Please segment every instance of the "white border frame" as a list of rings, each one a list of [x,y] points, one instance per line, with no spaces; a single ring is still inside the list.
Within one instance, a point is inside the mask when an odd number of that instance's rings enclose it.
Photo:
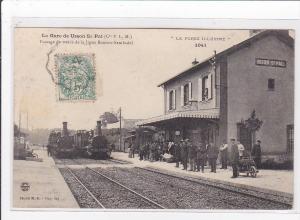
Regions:
[[[7,146],[12,146],[11,138],[13,130],[12,126],[13,112],[13,32],[14,26],[23,27],[78,27],[101,28],[189,28],[222,29],[296,29],[296,35],[300,29],[300,2],[249,2],[132,2],[101,2],[91,1],[87,2],[79,1],[21,1],[7,1],[2,4],[4,13],[2,17],[3,24],[2,29],[2,95],[2,119],[1,123],[2,147],[2,190],[1,202],[3,219],[19,219],[23,218],[38,219],[68,218],[79,219],[85,218],[96,219],[100,217],[119,218],[124,218],[124,213],[129,213],[128,217],[136,219],[151,219],[163,216],[164,218],[181,219],[186,217],[195,218],[200,212],[202,218],[211,218],[218,219],[230,216],[231,219],[248,218],[252,219],[260,216],[275,219],[285,217],[296,219],[300,209],[299,198],[299,187],[295,187],[300,185],[299,176],[300,161],[295,160],[294,168],[294,195],[295,201],[294,209],[290,211],[249,211],[237,210],[233,211],[217,210],[205,210],[193,211],[189,210],[179,211],[166,211],[151,212],[147,211],[129,212],[125,211],[97,212],[89,209],[72,212],[72,209],[65,209],[68,213],[60,209],[35,209],[39,212],[31,212],[24,209],[17,211],[11,211],[11,193],[12,149]],[[299,64],[295,62],[295,138],[298,133],[299,118],[296,113],[299,108],[299,98],[297,94],[299,82]],[[295,58],[299,58],[299,37],[295,39]],[[295,153],[294,157],[299,158],[300,149],[295,147]],[[294,146],[300,143],[296,137]]]

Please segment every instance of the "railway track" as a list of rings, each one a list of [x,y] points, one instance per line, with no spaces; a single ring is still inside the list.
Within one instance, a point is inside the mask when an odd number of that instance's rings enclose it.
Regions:
[[[135,168],[131,169],[125,168],[110,168],[101,170],[114,178],[120,180],[124,184],[132,188],[135,187],[135,190],[139,192],[161,204],[170,209],[212,209],[216,208],[229,209],[246,209],[245,205],[239,203],[232,198],[218,196],[216,192],[212,194],[208,192],[207,187],[199,187],[199,183],[195,184],[196,183],[191,184],[186,181],[179,181],[163,176],[145,175],[145,172],[140,172]],[[134,177],[135,182],[131,181]]]
[[[86,200],[87,195],[95,201],[90,203],[96,203],[98,207],[97,208],[140,208],[149,209],[147,208],[156,209],[166,209],[163,206],[139,193],[132,189],[131,189],[124,185],[100,172],[86,166],[83,169],[91,173],[83,172],[82,173],[82,169],[73,169],[69,167],[65,164],[61,170],[66,169],[70,174],[73,178],[73,182],[67,182],[77,201],[82,208],[92,208],[87,204],[82,205],[82,197]],[[79,193],[73,190],[72,190],[74,184],[80,185],[85,192],[81,192]],[[119,163],[123,163],[123,161],[117,160],[113,160],[114,162]],[[116,207],[116,202],[118,199],[118,207]],[[82,165],[77,160],[76,162],[77,164]],[[114,200],[114,202],[110,203],[109,200]],[[62,159],[59,161],[63,163]],[[85,196],[81,195],[85,193]],[[91,206],[94,207],[95,205]],[[93,173],[93,175],[90,174]]]
[[[172,209],[177,208],[184,209],[188,208],[207,209],[288,209],[292,209],[291,203],[270,198],[261,194],[252,194],[251,190],[245,192],[237,187],[229,188],[221,184],[201,179],[186,176],[182,177],[174,174],[150,168],[143,168],[139,167],[129,168],[125,167],[121,168],[120,166],[103,168],[99,167],[95,168],[90,168],[76,160],[72,162],[82,166],[82,168],[72,168],[65,165],[68,172],[72,177],[74,182],[82,188],[81,193],[73,193],[80,205],[82,194],[85,201],[87,196],[89,201],[93,199],[91,207],[106,208],[163,209],[169,208]],[[111,159],[109,160],[119,165],[128,162]],[[72,188],[72,182],[67,184]],[[84,203],[82,207],[86,207]],[[87,207],[90,208],[88,203]]]
[[[98,160],[91,159],[87,158],[75,158],[71,159],[71,158],[66,159],[62,159],[56,158],[54,159],[57,164],[66,165],[80,165],[91,164],[108,165],[120,164],[124,165],[131,164],[130,162],[125,161],[116,159]]]
[[[86,169],[87,169],[104,178],[108,180],[114,184],[115,184],[123,188],[124,189],[125,189],[141,198],[145,200],[151,204],[161,209],[165,209],[165,207],[150,199],[135,191],[120,183],[115,180],[114,180],[102,173],[91,168],[87,167]]]
[[[290,209],[293,207],[292,206],[291,202],[281,201],[280,201],[277,199],[271,199],[265,196],[258,192],[256,194],[250,194],[249,191],[247,193],[239,190],[237,189],[233,190],[235,189],[228,188],[207,182],[208,181],[204,181],[182,177],[176,175],[170,174],[153,169],[139,167],[135,167],[135,169],[143,170],[149,172],[155,173],[161,175],[182,180],[187,181],[198,184],[206,185],[207,187],[211,187],[222,190],[227,191],[231,193],[237,193],[241,195],[254,198],[268,202],[280,204],[282,206],[288,208],[286,209]],[[244,208],[245,205],[249,207],[246,203],[241,206],[237,204],[234,204],[240,208]],[[230,202],[226,200],[227,203],[231,203]],[[222,197],[217,199],[221,199],[222,201]]]
[[[67,170],[82,187],[91,198],[92,196],[92,198],[95,202],[98,206],[99,205],[100,208],[105,208],[104,206],[95,196],[85,185],[82,181],[78,179],[78,178],[74,173],[69,167],[66,167]]]

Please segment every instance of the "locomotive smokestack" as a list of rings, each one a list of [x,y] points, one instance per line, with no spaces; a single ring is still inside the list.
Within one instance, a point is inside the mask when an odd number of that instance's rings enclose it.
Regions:
[[[101,128],[102,124],[101,126],[101,121],[97,121],[97,135],[100,136],[102,135],[102,131]]]
[[[68,133],[67,122],[63,122],[63,127],[62,136],[68,136]]]

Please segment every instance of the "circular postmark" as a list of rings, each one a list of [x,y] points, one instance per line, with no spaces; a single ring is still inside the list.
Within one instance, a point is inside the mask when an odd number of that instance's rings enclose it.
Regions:
[[[79,55],[56,55],[58,72],[59,99],[62,100],[95,100],[95,72],[93,60],[93,55],[83,55],[77,54]]]
[[[22,182],[20,186],[21,190],[25,192],[28,191],[29,191],[30,187],[30,184],[27,182]]]

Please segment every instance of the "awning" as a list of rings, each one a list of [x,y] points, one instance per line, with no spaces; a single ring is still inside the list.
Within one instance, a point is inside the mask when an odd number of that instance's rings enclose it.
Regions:
[[[152,125],[158,122],[160,122],[172,119],[181,118],[188,118],[207,119],[219,119],[219,109],[202,109],[204,110],[190,111],[180,111],[167,114],[151,118],[140,121],[135,124],[138,126]]]

